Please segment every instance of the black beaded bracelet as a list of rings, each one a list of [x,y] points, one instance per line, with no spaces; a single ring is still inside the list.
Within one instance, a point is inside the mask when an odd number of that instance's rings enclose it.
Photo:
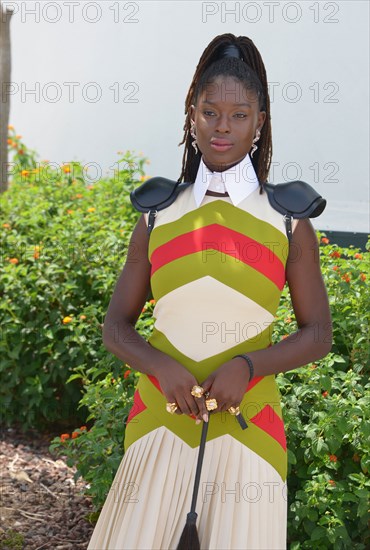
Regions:
[[[249,356],[245,354],[239,354],[235,356],[232,358],[241,357],[247,362],[249,369],[250,375],[249,382],[251,381],[254,375],[254,368],[253,363]]]

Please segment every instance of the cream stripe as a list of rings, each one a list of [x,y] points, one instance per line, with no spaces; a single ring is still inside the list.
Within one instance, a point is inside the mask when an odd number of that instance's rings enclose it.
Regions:
[[[244,210],[257,218],[270,224],[285,235],[286,233],[284,221],[282,215],[271,207],[268,201],[267,194],[260,195],[258,188],[236,206],[238,208]],[[197,210],[197,208],[192,191],[192,186],[184,190],[171,206],[157,213],[155,223],[155,227],[170,223],[179,219],[185,214],[192,211]],[[221,198],[205,195],[200,207]],[[228,197],[223,197],[220,199],[232,205],[232,200]],[[295,219],[292,224],[292,230],[295,230],[299,220]],[[148,215],[144,214],[146,224],[148,224]]]
[[[206,276],[182,286],[168,293],[157,302],[153,312],[155,319],[155,328],[163,333],[170,342],[183,354],[195,361],[200,361],[229,349],[243,341],[253,340],[257,343],[262,334],[274,319],[273,315],[248,297],[218,281],[212,277]],[[211,301],[210,296],[215,297]]]

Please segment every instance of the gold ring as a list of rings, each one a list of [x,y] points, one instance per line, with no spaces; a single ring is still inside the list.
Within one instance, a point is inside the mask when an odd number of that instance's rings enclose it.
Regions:
[[[216,399],[212,398],[211,399],[207,399],[205,402],[207,410],[210,411],[217,409],[218,406],[217,401]]]
[[[204,389],[202,387],[198,385],[194,385],[192,388],[191,393],[191,395],[197,398],[201,398],[204,393]]]
[[[228,412],[232,415],[238,415],[240,414],[240,410],[239,406],[235,407],[230,407],[228,410]]]
[[[174,414],[177,409],[178,409],[178,405],[174,402],[175,403],[168,403],[170,402],[166,403],[166,411],[170,413],[170,414]]]

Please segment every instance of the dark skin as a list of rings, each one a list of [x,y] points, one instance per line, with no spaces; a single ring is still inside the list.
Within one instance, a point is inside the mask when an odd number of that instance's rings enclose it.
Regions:
[[[204,398],[196,399],[189,392],[194,385],[201,384],[218,403],[217,412],[227,411],[228,407],[240,405],[249,381],[249,370],[244,359],[240,358],[231,359],[218,367],[205,381],[197,380],[183,365],[164,353],[152,347],[134,328],[150,290],[150,264],[148,258],[148,238],[145,218],[141,216],[132,234],[126,263],[118,280],[109,305],[103,329],[103,342],[109,351],[138,371],[156,377],[168,402],[176,402],[178,406],[177,414],[194,415],[199,423],[202,417],[207,422],[208,416]],[[253,362],[256,376],[264,376],[288,371],[323,357],[330,351],[332,343],[331,320],[327,294],[320,270],[317,237],[310,221],[306,219],[298,221],[287,261],[286,274],[298,327],[297,332],[269,348],[248,353]],[[219,171],[225,170],[240,162],[251,149],[256,130],[262,128],[266,114],[260,110],[256,96],[246,91],[242,83],[229,77],[219,77],[212,88],[203,92],[189,114],[195,123],[198,146],[209,169]],[[226,151],[217,151],[210,146],[211,139],[225,138],[234,145]],[[232,89],[233,93],[224,92]]]

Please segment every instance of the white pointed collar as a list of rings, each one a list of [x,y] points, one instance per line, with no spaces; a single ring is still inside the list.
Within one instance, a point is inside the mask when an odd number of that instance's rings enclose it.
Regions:
[[[202,156],[195,181],[193,185],[193,191],[195,200],[198,207],[202,202],[211,182],[212,177],[215,176],[222,182],[232,202],[235,206],[238,204],[259,187],[259,182],[250,158],[248,153],[238,164],[222,172],[212,172],[205,164]]]

